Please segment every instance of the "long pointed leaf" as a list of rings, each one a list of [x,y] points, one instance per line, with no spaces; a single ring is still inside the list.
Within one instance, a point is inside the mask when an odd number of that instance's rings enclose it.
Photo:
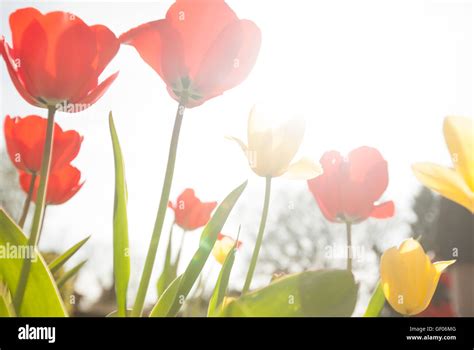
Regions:
[[[379,281],[372,295],[365,313],[363,317],[378,317],[384,306],[385,302],[385,298],[382,287],[380,282]]]
[[[129,240],[128,235],[127,200],[127,191],[125,177],[124,161],[114,123],[112,113],[109,114],[109,123],[114,153],[115,171],[115,194],[114,203],[113,226],[114,267],[114,273],[115,289],[117,301],[117,310],[118,316],[126,317],[127,308],[127,293],[130,274]]]
[[[226,258],[219,274],[219,276],[212,295],[209,303],[208,312],[208,316],[214,316],[219,312],[219,307],[222,303],[227,292],[228,285],[231,271],[235,260],[235,256],[238,242],[238,237],[233,248],[229,253]]]
[[[59,317],[68,316],[53,277],[40,253],[35,248],[31,268],[30,275],[28,280],[22,306],[20,312],[16,311],[17,315],[23,317],[36,317],[40,316],[45,317]],[[12,246],[17,253],[23,253],[31,251],[27,245],[27,239],[20,229],[6,213],[1,207],[0,210],[0,249],[7,249]],[[17,285],[24,259],[12,257],[3,259],[0,264],[0,278],[8,287],[13,296]]]
[[[76,275],[85,264],[88,261],[86,260],[83,261],[71,269],[69,270],[57,280],[57,285],[60,290],[67,282],[68,281]]]
[[[89,236],[77,243],[55,259],[48,266],[52,274],[56,273],[81,247],[89,240],[91,236]]]
[[[183,275],[179,275],[175,280],[174,279],[159,298],[157,304],[155,305],[150,313],[150,317],[166,317],[170,310],[170,308],[173,303],[179,289],[180,283]]]
[[[232,191],[219,206],[209,222],[205,227],[201,235],[199,246],[187,268],[183,274],[174,281],[160,298],[150,314],[150,316],[175,316],[178,312],[193,286],[202,270],[217,239],[218,235],[225,223],[231,211],[247,185],[247,180],[245,182]],[[177,290],[171,295],[175,288]],[[178,287],[176,288],[177,283],[179,283]]]

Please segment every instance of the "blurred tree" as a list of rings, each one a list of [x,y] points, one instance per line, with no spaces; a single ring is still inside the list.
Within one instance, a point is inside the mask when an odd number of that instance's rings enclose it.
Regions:
[[[436,251],[438,248],[436,241],[436,227],[439,214],[440,204],[440,197],[432,192],[432,191],[425,187],[421,187],[419,191],[414,198],[412,208],[413,212],[416,216],[415,220],[410,225],[411,233],[415,239],[421,237],[421,241],[423,246],[426,251],[432,250]]]

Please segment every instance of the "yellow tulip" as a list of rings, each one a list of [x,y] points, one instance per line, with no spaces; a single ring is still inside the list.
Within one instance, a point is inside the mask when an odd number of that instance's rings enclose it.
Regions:
[[[230,237],[222,234],[219,234],[218,238],[213,248],[212,253],[214,257],[220,264],[224,263],[227,256],[232,250],[234,247],[238,248],[242,245],[240,241],[236,241]]]
[[[310,160],[305,158],[293,163],[292,162],[298,150],[303,139],[305,128],[305,124],[304,120],[296,118],[277,125],[254,106],[250,113],[248,123],[248,145],[239,139],[234,137],[230,137],[239,144],[248,159],[249,165],[256,174],[263,177],[278,177],[285,174],[286,178],[309,179],[314,178],[322,173],[321,167]]]
[[[394,309],[401,314],[406,315],[414,315],[422,312],[428,307],[435,291],[441,274],[444,269],[455,262],[455,260],[443,261],[432,263],[429,258],[425,253],[419,242],[413,239],[407,239],[401,244],[399,248],[393,247],[384,252],[382,256],[380,265],[381,277],[381,283],[385,297],[392,307]]]
[[[453,161],[454,168],[446,167],[440,165],[429,163],[418,163],[413,165],[413,170],[416,176],[424,185],[445,197],[463,206],[474,213],[474,127],[472,119],[464,117],[446,117],[444,123],[444,134],[447,145]]]

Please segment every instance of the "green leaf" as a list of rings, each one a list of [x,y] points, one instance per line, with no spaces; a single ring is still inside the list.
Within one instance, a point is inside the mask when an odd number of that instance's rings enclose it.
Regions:
[[[4,285],[0,280],[0,317],[14,317],[16,316],[13,304],[11,295],[6,285]]]
[[[71,269],[69,270],[57,280],[57,285],[60,290],[67,282],[68,281],[76,275],[85,264],[88,261],[86,260],[83,261]]]
[[[212,295],[209,303],[208,312],[208,316],[216,316],[219,310],[218,308],[222,303],[227,292],[228,285],[231,271],[235,260],[235,256],[237,248],[238,238],[236,239],[233,249],[229,253],[226,258],[222,267]]]
[[[21,310],[17,315],[24,317],[60,317],[67,316],[67,314],[54,280],[45,262],[40,253],[35,248],[34,253],[26,258],[33,258],[29,277],[26,288]],[[0,207],[0,254],[6,255],[1,258],[0,269],[0,278],[8,287],[13,296],[15,293],[24,259],[18,258],[14,258],[12,254],[16,251],[19,255],[32,252],[27,245],[27,239],[20,229],[6,213]]]
[[[372,295],[365,313],[363,317],[378,317],[384,306],[385,302],[385,298],[382,287],[380,281],[379,281]]]
[[[245,316],[258,317],[299,317],[310,316],[339,317],[352,315],[357,299],[357,287],[352,273],[346,270],[320,270],[316,271],[308,271],[282,277],[265,287],[247,294],[227,304],[219,316],[241,317]]]
[[[88,236],[70,248],[65,252],[52,261],[48,266],[52,274],[56,273],[81,247],[88,241],[91,236]]]
[[[172,237],[173,239],[172,228],[170,231],[168,243],[165,258],[163,270],[158,280],[157,285],[157,290],[158,296],[161,296],[170,284],[177,276],[177,270],[171,260],[172,250]]]
[[[124,162],[113,119],[112,112],[109,113],[109,123],[114,153],[115,173],[115,191],[113,221],[113,237],[114,259],[114,275],[115,289],[117,301],[117,311],[119,316],[126,317],[127,303],[127,293],[130,274],[130,264],[129,249],[128,230],[127,207],[127,190],[125,176]]]
[[[218,207],[211,219],[205,227],[201,235],[199,246],[192,259],[185,271],[181,276],[174,280],[165,292],[160,298],[150,314],[151,317],[166,316],[175,316],[178,312],[182,305],[184,300],[188,295],[204,266],[222,228],[235,204],[247,185],[247,180],[231,192]]]
[[[182,274],[174,280],[170,284],[159,298],[157,304],[155,305],[150,313],[149,317],[166,317],[170,310],[170,308],[174,301],[178,291],[182,277]]]

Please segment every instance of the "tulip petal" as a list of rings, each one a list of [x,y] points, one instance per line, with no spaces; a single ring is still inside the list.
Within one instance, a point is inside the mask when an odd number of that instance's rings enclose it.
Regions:
[[[86,96],[90,91],[97,87],[99,77],[105,68],[117,53],[120,45],[118,40],[113,33],[106,27],[102,25],[94,25],[89,28],[95,38],[94,53],[94,59],[88,63],[87,67],[82,71],[82,75],[86,78],[80,85],[78,80],[77,83],[78,88],[76,88],[74,94],[69,97],[70,100],[79,100]]]
[[[248,148],[247,146],[243,141],[236,137],[231,136],[227,136],[229,137],[225,137],[228,139],[236,142],[242,150],[246,156],[247,157]]]
[[[230,24],[222,31],[204,57],[202,62],[193,80],[193,86],[196,91],[206,99],[223,93],[223,92],[232,88],[243,82],[252,69],[256,61],[260,47],[261,39],[261,34],[259,29],[253,22],[246,20],[239,20]]]
[[[48,52],[48,38],[46,33],[40,22],[40,18],[30,21],[23,32],[19,43],[14,43],[13,50],[15,60],[18,64],[18,73],[31,95],[38,100],[44,96],[54,88],[54,81],[53,76],[44,69],[47,60]]]
[[[251,169],[258,175],[263,177],[272,176],[274,170],[273,161],[275,157],[273,153],[273,145],[274,145],[272,128],[270,123],[266,119],[264,114],[257,110],[257,106],[254,106],[249,114],[248,125],[248,150],[247,155]]]
[[[23,80],[20,75],[13,58],[11,54],[11,49],[8,45],[4,39],[4,37],[0,37],[0,52],[6,64],[7,70],[14,85],[19,94],[24,98],[26,102],[38,107],[45,107],[45,105],[36,100],[33,96],[27,89]]]
[[[451,260],[447,261],[440,261],[433,263],[433,264],[435,268],[437,273],[441,274],[445,269],[456,262],[456,260]]]
[[[284,175],[282,175],[286,178],[300,180],[298,179],[307,180],[315,178],[323,173],[322,167],[308,158],[303,158],[293,163],[291,163]]]
[[[97,43],[96,56],[93,65],[96,71],[97,76],[101,76],[100,75],[112,59],[114,58],[118,51],[120,46],[120,43],[114,33],[110,29],[103,25],[96,25],[89,27],[94,33],[96,37],[96,45]]]
[[[81,171],[69,164],[62,168],[52,172],[49,176],[46,197],[46,203],[50,205],[56,205],[63,204],[74,196],[83,186],[84,182],[80,183],[81,177]],[[28,193],[32,178],[31,174],[20,171],[19,182],[24,192]],[[40,177],[37,175],[32,195],[32,200],[36,201],[37,192],[39,187]]]
[[[347,165],[343,165],[341,169],[341,195],[343,206],[343,211],[347,219],[356,222],[368,218],[374,210],[374,204],[380,197],[388,186],[388,165],[378,150],[372,147],[362,146],[350,152],[348,158]],[[382,207],[380,215],[384,214]],[[390,210],[386,214],[390,214]],[[378,215],[376,210],[375,215]]]
[[[421,183],[422,183],[427,187],[447,198],[463,206],[474,213],[474,193],[469,188],[461,175],[452,169],[431,163],[418,163],[411,166],[415,175]]]
[[[226,80],[222,82],[221,89],[226,90],[230,89],[242,83],[247,77],[255,65],[261,46],[261,31],[254,22],[247,20],[240,20],[239,24],[242,38],[240,48],[237,56],[233,60],[232,72],[227,76]]]
[[[377,149],[371,147],[363,146],[349,152],[348,157],[350,167],[349,172],[350,182],[355,183],[354,185],[359,187],[361,183],[363,183],[364,191],[373,201],[377,200],[384,192],[388,185],[388,174],[387,163]]]
[[[308,187],[316,200],[319,207],[322,213],[327,220],[334,222],[338,221],[338,215],[342,213],[342,206],[340,188],[340,181],[338,173],[343,159],[341,155],[336,151],[328,151],[321,157],[320,162],[323,168],[323,174],[315,178],[308,180]]]
[[[37,172],[41,169],[42,151],[44,147],[44,136],[46,128],[46,120],[38,116],[33,115],[23,118],[14,118],[6,117],[4,127],[8,153],[12,161],[18,169],[30,172]]]
[[[9,17],[9,24],[11,29],[12,35],[12,41],[13,47],[20,47],[23,34],[33,20],[39,21],[41,19],[42,15],[40,11],[32,7],[15,10]]]
[[[80,100],[76,101],[71,101],[74,105],[72,110],[67,110],[63,112],[75,113],[79,112],[88,108],[94,104],[98,99],[100,99],[117,77],[120,72],[116,72],[110,76],[101,83],[86,96]]]
[[[167,85],[177,89],[177,85],[182,78],[187,77],[189,73],[184,60],[183,47],[180,35],[169,23],[167,20],[159,20],[143,24],[121,35],[119,39],[122,44],[132,45],[147,64],[157,72]]]
[[[400,295],[403,299],[405,296],[403,287],[409,287],[404,278],[409,271],[409,267],[399,259],[399,253],[396,247],[392,247],[384,252],[380,261],[380,272],[382,288],[386,299],[392,307],[398,312],[402,314],[407,314],[405,303],[401,302]]]
[[[370,215],[371,217],[383,219],[385,218],[389,218],[393,216],[395,212],[395,207],[393,201],[389,201],[381,204],[375,205]]]
[[[55,84],[55,91],[50,93],[60,101],[67,100],[79,93],[81,89],[89,80],[97,77],[97,73],[92,64],[96,58],[97,52],[96,34],[83,22],[76,17],[74,20],[67,20],[73,23],[66,26],[56,39],[54,60]],[[63,21],[64,15],[58,16]]]
[[[222,0],[207,0],[203,1],[185,0],[178,0],[168,10],[166,16],[167,23],[177,31],[180,35],[184,53],[181,57],[185,58],[185,65],[188,69],[190,79],[193,80],[202,62],[204,57],[222,31],[231,23],[237,21],[237,16],[229,6]],[[178,56],[173,59],[178,59]]]
[[[235,142],[236,142],[243,152],[250,166],[252,165],[252,160],[250,156],[249,158],[249,151],[247,146],[243,141],[238,138],[230,136],[226,137],[226,138]]]
[[[17,168],[24,171],[29,171],[28,167],[24,163],[21,150],[20,150],[15,133],[15,124],[19,119],[11,118],[8,114],[5,119],[4,124],[3,130],[4,130],[6,144],[7,152],[12,162],[15,166]]]
[[[83,139],[83,137],[79,135],[79,133],[73,130],[63,132],[59,126],[57,125],[55,132],[53,150],[51,162],[51,171],[64,167],[68,164],[75,159],[79,152]]]
[[[449,149],[456,171],[461,174],[471,191],[474,192],[474,124],[472,118],[450,116],[446,118],[443,126],[446,143]]]
[[[299,118],[294,118],[287,121],[280,126],[271,128],[272,135],[271,156],[271,174],[274,176],[279,176],[283,174],[289,166],[296,154],[303,140],[305,129],[305,119],[297,117]]]
[[[30,88],[30,94],[35,98],[40,97],[38,88],[33,80],[35,71],[29,67],[30,63],[34,65],[43,65],[46,59],[47,49],[47,37],[41,27],[40,22],[42,16],[41,12],[34,8],[29,7],[14,11],[9,17],[9,22],[12,34],[12,47],[15,48],[15,58],[18,62],[20,67],[17,72],[21,77],[25,86]],[[34,59],[31,59],[27,56],[29,51],[24,50],[35,51]],[[38,32],[33,32],[25,43],[24,34],[32,33],[32,30]],[[11,50],[9,50],[10,56],[13,57]],[[26,45],[25,50],[23,49],[23,45]],[[30,27],[34,25],[33,29]],[[20,94],[23,95],[19,90]]]

